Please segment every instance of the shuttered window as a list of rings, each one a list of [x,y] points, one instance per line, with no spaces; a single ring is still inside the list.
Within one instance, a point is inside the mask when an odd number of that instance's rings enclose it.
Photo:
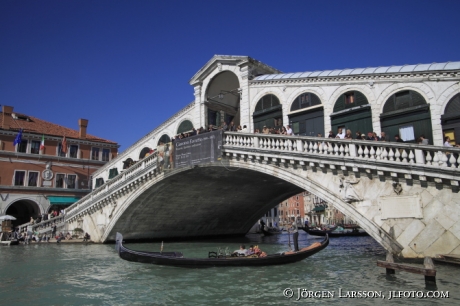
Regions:
[[[444,115],[459,114],[460,114],[460,94],[457,94],[450,100],[445,109],[444,114]]]
[[[419,106],[427,104],[425,100],[418,92],[410,90],[406,90],[408,91],[403,91],[396,93],[389,98],[386,102],[383,109],[383,113],[385,113],[404,109],[416,106]]]
[[[261,111],[281,104],[280,103],[279,99],[274,95],[270,94],[264,96],[258,101],[258,102],[255,109],[255,112]]]
[[[358,106],[364,105],[368,104],[368,101],[365,95],[358,91],[350,91],[341,95],[337,100],[334,106],[333,112],[335,113],[340,111]]]
[[[294,111],[322,104],[318,96],[312,93],[303,93],[296,98],[292,104],[291,107],[290,111]]]

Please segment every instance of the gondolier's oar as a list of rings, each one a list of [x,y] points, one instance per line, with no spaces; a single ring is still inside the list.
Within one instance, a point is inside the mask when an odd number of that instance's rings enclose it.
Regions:
[[[160,253],[164,252],[163,251],[163,240],[161,244]]]
[[[290,230],[288,230],[288,242],[289,250],[292,251],[290,237]]]

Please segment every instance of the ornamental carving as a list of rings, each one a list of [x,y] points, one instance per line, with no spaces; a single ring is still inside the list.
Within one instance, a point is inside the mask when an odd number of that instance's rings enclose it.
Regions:
[[[341,197],[345,202],[349,203],[357,201],[361,201],[364,199],[363,198],[358,190],[358,186],[357,185],[360,181],[360,179],[352,178],[347,178],[340,174],[339,179],[340,181],[339,190]]]

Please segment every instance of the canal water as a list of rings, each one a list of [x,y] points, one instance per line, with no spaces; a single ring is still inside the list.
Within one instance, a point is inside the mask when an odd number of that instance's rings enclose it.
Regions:
[[[419,295],[431,294],[425,287],[424,276],[397,271],[395,277],[388,278],[385,274],[385,269],[376,266],[376,260],[385,260],[385,250],[370,237],[333,238],[328,248],[298,263],[278,266],[256,267],[231,267],[199,269],[180,268],[133,263],[121,260],[115,252],[114,245],[52,244],[41,244],[0,247],[0,305],[7,305],[278,305],[331,303],[337,305],[460,305],[460,271],[458,267],[437,265],[437,277],[438,295],[448,292],[449,298],[404,297],[404,295]],[[182,251],[186,257],[200,257],[207,256],[208,251],[216,251],[218,247],[236,250],[240,244],[257,244],[267,253],[287,251],[288,235],[284,234],[267,237],[251,235],[237,239],[230,239],[164,243],[164,251]],[[134,249],[158,251],[161,243],[129,244]],[[320,237],[314,238],[305,233],[301,233],[299,239],[300,246],[320,241]],[[391,292],[398,292],[399,297],[389,299]],[[352,297],[354,293],[373,297]],[[293,294],[291,298],[284,296]]]

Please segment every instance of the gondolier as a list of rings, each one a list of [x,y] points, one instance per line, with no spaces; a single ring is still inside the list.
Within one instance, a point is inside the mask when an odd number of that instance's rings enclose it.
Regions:
[[[297,220],[293,220],[295,221],[292,224],[292,228],[294,245],[294,251],[297,252],[299,251],[298,240],[299,232],[298,234],[298,229]]]

